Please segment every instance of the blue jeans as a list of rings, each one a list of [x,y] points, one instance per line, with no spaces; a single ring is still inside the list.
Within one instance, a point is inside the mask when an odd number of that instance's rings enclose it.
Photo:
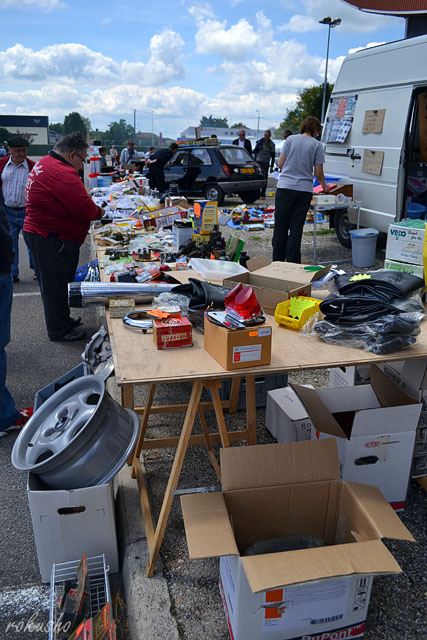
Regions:
[[[14,424],[20,416],[13,399],[6,386],[6,381],[7,359],[5,349],[10,340],[10,324],[12,303],[13,285],[12,274],[6,275],[0,273],[0,429],[4,429]]]
[[[6,206],[5,207],[6,212],[13,241],[13,247],[15,254],[15,259],[12,268],[12,272],[13,276],[19,276],[19,236],[22,231],[25,217],[25,207],[16,210]],[[35,267],[29,246],[27,245],[27,249],[30,268],[35,271]]]

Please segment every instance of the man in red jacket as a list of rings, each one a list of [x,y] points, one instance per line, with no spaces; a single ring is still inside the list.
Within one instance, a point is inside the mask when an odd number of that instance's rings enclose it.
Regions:
[[[76,328],[81,322],[81,318],[71,319],[68,301],[68,283],[73,281],[78,263],[80,246],[84,241],[90,225],[90,221],[98,219],[104,214],[103,209],[95,205],[87,193],[78,173],[83,167],[88,145],[79,132],[75,132],[63,137],[48,154],[37,163],[29,174],[26,189],[26,216],[24,224],[24,238],[30,247],[36,266],[44,308],[47,331],[50,340],[71,342],[85,338],[85,332]]]
[[[27,149],[29,145],[28,141],[21,136],[11,136],[8,141],[8,145],[11,155],[0,159],[0,189],[2,193],[5,208],[13,241],[13,247],[15,256],[12,266],[13,283],[19,282],[19,236],[23,228],[25,213],[25,187],[28,175],[35,163],[31,160],[27,158]],[[35,267],[30,250],[27,245],[30,268],[34,270],[34,278],[37,279]]]

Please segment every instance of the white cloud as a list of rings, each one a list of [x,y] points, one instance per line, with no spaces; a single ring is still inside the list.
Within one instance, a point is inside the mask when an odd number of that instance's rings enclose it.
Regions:
[[[104,18],[103,20],[102,18],[101,24],[107,24],[111,23],[112,19],[113,18]]]
[[[226,22],[213,19],[201,20],[198,21],[198,29],[195,36],[197,53],[206,55],[213,54],[219,55],[225,59],[231,59],[238,60],[246,58],[252,52],[253,52],[259,41],[258,36],[255,32],[253,27],[246,19],[242,18],[235,24],[226,29]]]
[[[386,43],[384,42],[373,42],[369,43],[363,47],[358,47],[350,49],[349,50],[349,54],[351,54],[364,49],[369,48],[375,47]]]
[[[333,20],[338,17],[343,21],[338,28],[341,33],[368,33],[392,24],[403,24],[401,19],[380,15],[365,13],[347,4],[341,0],[301,0],[301,4],[305,11],[307,17],[312,19],[315,23],[327,16],[331,16]]]
[[[289,22],[284,24],[279,27],[279,31],[290,31],[296,33],[305,33],[311,31],[315,31],[320,30],[321,26],[319,22],[310,17],[305,15],[296,14],[292,16]]]
[[[146,63],[125,61],[119,64],[111,58],[80,44],[72,43],[47,46],[37,52],[18,44],[0,53],[0,75],[3,81],[14,80],[37,82],[56,79],[83,85],[90,83],[101,84],[116,82],[134,81],[141,86],[160,85],[185,75],[182,53],[184,43],[180,35],[167,29],[160,34],[153,35],[150,42],[150,58]]]
[[[11,8],[22,9],[29,8],[33,7],[38,8],[46,12],[49,12],[55,9],[60,9],[64,8],[68,5],[61,0],[0,0],[0,9],[7,9]]]

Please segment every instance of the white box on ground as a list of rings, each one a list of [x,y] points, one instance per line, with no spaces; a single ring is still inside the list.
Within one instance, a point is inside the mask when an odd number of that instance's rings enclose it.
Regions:
[[[404,508],[409,480],[416,432],[422,405],[406,394],[387,377],[384,373],[374,366],[371,370],[371,385],[314,390],[301,386],[292,386],[303,403],[317,430],[312,432],[312,438],[324,439],[335,438],[337,443],[342,479],[347,481],[360,482],[378,487],[396,511]]]
[[[294,391],[289,387],[285,387],[267,392],[267,398],[265,422],[267,428],[279,443],[288,442],[297,442],[311,439],[312,422],[308,416],[305,408]]]
[[[396,261],[394,260],[386,259],[384,263],[384,269],[389,270],[407,273],[414,275],[421,278],[424,278],[424,269],[423,265],[414,264],[410,263]]]
[[[350,366],[330,368],[329,371],[329,387],[336,387],[353,386],[362,384],[366,384],[370,382],[370,365],[357,365],[355,366]]]
[[[409,395],[419,401],[421,401],[425,390],[427,390],[427,359],[421,359],[385,363],[378,365],[380,369],[398,385],[402,389]]]
[[[415,264],[423,265],[423,252],[425,228],[425,221],[419,220],[407,220],[398,223],[390,224],[388,229],[386,251],[386,259]]]
[[[236,640],[268,640],[358,638],[362,636],[369,603],[372,575],[397,573],[401,569],[380,539],[384,537],[409,540],[413,538],[376,487],[340,481],[336,442],[330,440],[224,448],[220,450],[222,492],[185,495],[181,500],[190,558],[221,557],[220,566],[223,600],[232,638]],[[323,539],[326,546],[299,550],[244,556],[244,551],[254,543],[289,536],[314,536]]]
[[[28,477],[27,491],[42,582],[49,582],[53,563],[66,562],[79,559],[85,552],[90,556],[105,554],[111,573],[117,573],[119,569],[115,517],[113,482],[92,487],[69,490],[47,490],[37,476],[30,473]]]

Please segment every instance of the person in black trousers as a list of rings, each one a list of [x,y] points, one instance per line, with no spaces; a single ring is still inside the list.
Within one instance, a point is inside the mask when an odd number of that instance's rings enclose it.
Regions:
[[[160,149],[155,152],[147,161],[149,169],[149,181],[153,188],[157,188],[161,195],[166,191],[167,187],[164,174],[164,167],[178,150],[178,146],[176,143],[172,143],[168,148]]]

